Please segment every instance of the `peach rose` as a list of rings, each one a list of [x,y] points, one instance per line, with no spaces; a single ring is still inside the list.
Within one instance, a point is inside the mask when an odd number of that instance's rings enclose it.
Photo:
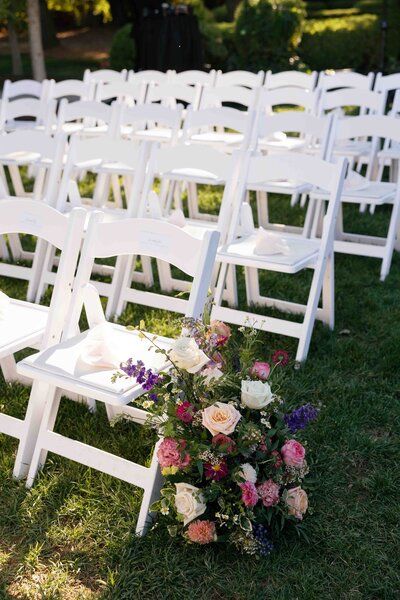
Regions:
[[[213,436],[214,436],[220,433],[227,435],[231,434],[234,430],[241,416],[240,412],[232,405],[220,402],[216,402],[202,411],[202,425],[207,428]]]
[[[178,513],[184,517],[183,522],[185,526],[194,519],[204,513],[206,509],[206,505],[199,489],[190,484],[184,483],[175,483],[176,490],[175,501],[175,506]]]
[[[302,520],[304,515],[307,511],[308,507],[308,498],[306,492],[299,486],[288,490],[286,501],[289,515],[295,516],[297,519]]]

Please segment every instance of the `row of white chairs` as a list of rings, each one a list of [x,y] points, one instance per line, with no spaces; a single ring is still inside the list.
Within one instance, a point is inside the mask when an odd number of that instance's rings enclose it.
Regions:
[[[157,371],[169,367],[165,357],[150,350],[137,331],[129,331],[115,324],[106,322],[98,292],[90,281],[96,258],[118,257],[113,279],[119,279],[119,295],[127,302],[176,310],[194,318],[201,317],[211,280],[215,278],[215,262],[220,266],[215,288],[215,304],[212,309],[212,317],[248,325],[254,316],[251,312],[244,312],[221,305],[229,268],[234,264],[245,268],[246,286],[254,295],[256,287],[255,277],[260,269],[295,274],[307,267],[314,272],[307,303],[302,306],[262,297],[264,305],[290,309],[291,313],[303,314],[302,323],[264,317],[255,327],[296,337],[300,340],[300,355],[306,354],[315,317],[333,326],[333,285],[334,231],[347,164],[344,158],[335,164],[310,156],[293,153],[285,156],[254,156],[249,152],[232,157],[232,172],[225,189],[225,209],[232,213],[225,239],[218,242],[220,235],[216,228],[204,228],[201,235],[192,228],[168,223],[163,218],[135,218],[107,222],[103,212],[92,212],[90,218],[82,208],[75,208],[66,215],[42,202],[26,199],[5,199],[0,201],[0,235],[34,235],[47,247],[57,247],[60,253],[50,308],[14,299],[3,310],[4,317],[0,322],[0,365],[9,365],[15,351],[36,345],[40,350],[17,364],[19,374],[33,381],[27,412],[23,420],[0,413],[0,431],[18,439],[19,443],[14,472],[16,478],[27,476],[27,485],[31,486],[49,451],[124,480],[143,489],[144,493],[136,529],[139,534],[145,533],[150,505],[157,497],[161,483],[155,448],[149,468],[53,431],[62,395],[66,394],[73,398],[86,398],[89,406],[95,401],[104,402],[110,420],[124,413],[141,425],[146,420],[146,411],[127,405],[144,392],[140,385],[130,380],[111,381],[111,375],[120,362],[130,357],[143,361],[147,368]],[[312,238],[295,235],[284,236],[285,251],[281,254],[256,252],[257,233],[245,229],[242,216],[246,190],[262,181],[290,180],[294,176],[313,188],[324,189],[328,195],[321,236]],[[126,262],[137,256],[155,258],[158,263],[171,264],[193,277],[189,300],[167,297],[151,292],[132,289],[130,279],[126,279]],[[87,314],[88,330],[79,333],[79,321],[83,307]],[[171,347],[172,339],[158,337],[158,344],[167,349]],[[118,265],[124,263],[123,278],[118,276]],[[322,309],[317,307],[322,294]]]

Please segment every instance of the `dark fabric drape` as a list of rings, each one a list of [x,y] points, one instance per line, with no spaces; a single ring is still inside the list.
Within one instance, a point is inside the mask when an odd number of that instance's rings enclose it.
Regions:
[[[136,70],[154,69],[164,71],[171,69],[178,71],[203,68],[203,60],[200,34],[196,17],[192,14],[176,14],[170,11],[164,11],[153,2],[151,8],[147,2],[145,8],[136,7],[136,13],[133,33],[135,38],[137,50],[137,59]]]

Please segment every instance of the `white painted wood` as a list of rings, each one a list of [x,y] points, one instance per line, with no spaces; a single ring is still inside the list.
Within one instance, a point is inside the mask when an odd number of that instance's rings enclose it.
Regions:
[[[144,534],[149,519],[148,514],[149,506],[157,497],[161,484],[161,479],[156,458],[156,447],[153,453],[151,466],[147,468],[53,432],[53,428],[60,400],[61,390],[72,391],[121,408],[143,393],[141,386],[132,381],[122,379],[113,384],[110,377],[113,370],[82,367],[80,356],[85,343],[88,331],[76,335],[80,314],[83,306],[87,304],[90,327],[102,320],[99,302],[92,286],[87,287],[95,257],[102,258],[109,256],[130,254],[134,256],[141,254],[157,257],[161,256],[194,276],[190,295],[186,305],[186,315],[198,318],[202,313],[207,296],[219,238],[218,232],[207,232],[202,241],[165,222],[137,218],[115,223],[101,222],[101,215],[94,215],[89,224],[77,273],[70,311],[64,330],[63,341],[19,363],[19,372],[32,375],[38,386],[48,386],[48,394],[30,465],[27,482],[28,488],[32,485],[37,471],[45,460],[48,450],[144,488],[144,493],[136,530],[138,534]],[[136,360],[142,359],[147,366],[156,371],[169,366],[165,357],[151,350],[147,341],[143,341],[138,331],[130,331],[118,325],[110,325],[113,346],[121,353],[121,360],[126,360],[131,354]],[[129,409],[131,415],[138,423],[142,423],[146,413],[139,409]],[[37,388],[33,389],[29,406],[36,407],[40,401]],[[173,340],[158,337],[158,343],[167,350],[171,345]],[[25,470],[26,459],[15,466],[17,476]],[[111,410],[110,415],[120,412]],[[167,307],[171,309],[170,298]],[[20,456],[25,452],[21,447]],[[186,252],[182,256],[182,246]]]
[[[215,87],[235,85],[239,85],[245,87],[251,88],[255,88],[260,87],[263,83],[265,75],[264,71],[258,71],[258,73],[254,73],[247,71],[239,70],[227,72],[224,73],[220,70],[216,72]]]
[[[285,155],[253,156],[248,155],[246,168],[238,190],[239,197],[243,202],[247,189],[251,189],[259,183],[271,180],[292,178],[304,181],[313,186],[322,186],[330,190],[328,206],[323,223],[322,239],[312,239],[286,234],[279,235],[287,243],[287,252],[270,255],[255,255],[256,234],[238,235],[239,203],[235,203],[236,214],[232,214],[231,224],[227,241],[217,252],[217,261],[222,263],[215,293],[215,303],[212,310],[212,318],[220,319],[243,326],[253,326],[257,328],[298,338],[299,342],[296,357],[297,361],[302,362],[307,356],[315,319],[320,318],[332,327],[333,323],[333,243],[335,222],[338,212],[345,171],[347,164],[343,159],[336,165],[305,154],[293,153]],[[289,302],[261,296],[257,278],[257,270],[263,270],[287,273],[296,273],[304,268],[311,268],[314,272],[307,303],[303,306]],[[265,317],[257,312],[240,311],[222,306],[222,298],[228,267],[232,265],[245,267],[247,302],[286,310],[292,313],[305,313],[302,323],[296,323],[280,318]],[[323,309],[318,311],[318,303],[322,293]]]
[[[310,73],[306,73],[298,71],[284,71],[273,74],[271,70],[267,71],[265,80],[264,87],[271,90],[282,87],[297,87],[312,91],[315,89],[318,77],[318,73],[314,71]]]

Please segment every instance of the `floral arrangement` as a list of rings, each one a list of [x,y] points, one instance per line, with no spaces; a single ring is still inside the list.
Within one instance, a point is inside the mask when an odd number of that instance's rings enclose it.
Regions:
[[[146,369],[143,363],[129,359],[113,377],[132,377],[143,386],[144,393],[136,402],[149,412],[149,425],[157,428],[162,437],[157,450],[158,463],[165,480],[160,499],[151,508],[161,516],[158,522],[166,525],[171,536],[182,536],[188,543],[201,544],[220,542],[229,543],[242,552],[254,555],[268,555],[272,549],[272,542],[289,523],[300,529],[304,516],[308,510],[308,499],[303,483],[308,471],[305,448],[297,439],[299,432],[318,415],[318,410],[309,403],[289,412],[279,394],[283,368],[289,361],[288,354],[281,349],[273,353],[269,362],[255,361],[260,343],[255,329],[239,328],[241,339],[234,343],[229,326],[221,322],[204,323],[184,318],[182,333],[169,351],[158,348],[157,339],[143,332],[143,322],[140,327],[141,336],[149,340],[157,352],[166,354],[172,366],[169,371],[157,374]]]

